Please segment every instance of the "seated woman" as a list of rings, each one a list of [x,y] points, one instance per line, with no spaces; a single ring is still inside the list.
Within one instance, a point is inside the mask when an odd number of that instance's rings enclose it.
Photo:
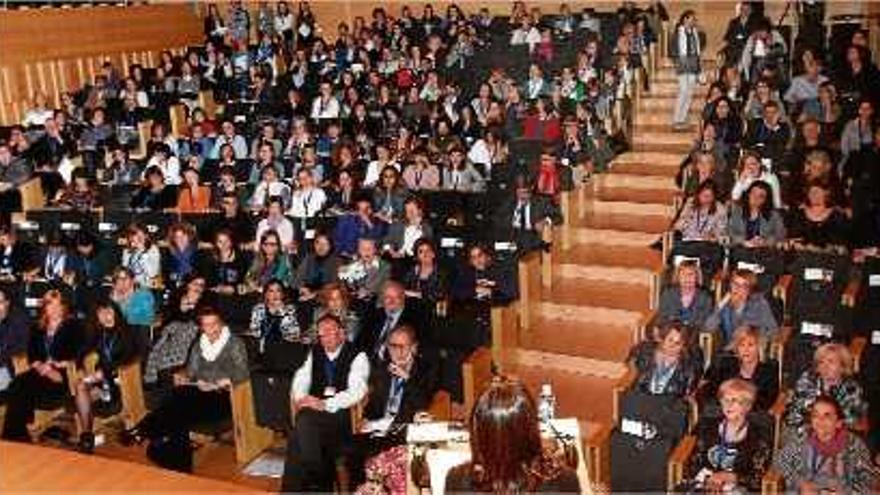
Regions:
[[[442,180],[442,190],[471,193],[478,193],[485,190],[485,181],[483,177],[480,173],[467,159],[464,150],[456,146],[449,150],[449,164],[443,169]]]
[[[299,361],[293,369],[297,368],[305,358],[307,347],[314,342],[316,336],[307,331],[301,330],[298,321],[296,307],[286,301],[285,288],[280,281],[272,280],[265,285],[262,292],[262,301],[253,307],[249,326],[243,336],[254,339],[257,344],[257,352],[262,355],[267,346],[282,341],[302,344],[302,353]]]
[[[414,266],[405,273],[403,278],[407,297],[419,299],[427,305],[432,306],[438,302],[449,297],[449,286],[447,274],[438,263],[436,250],[432,242],[426,238],[416,241],[414,247],[415,261]]]
[[[753,326],[759,329],[765,338],[771,338],[778,330],[779,326],[767,301],[763,294],[755,292],[757,278],[753,272],[745,269],[735,269],[730,278],[730,290],[718,304],[715,310],[706,321],[703,331],[713,333],[720,340],[716,344],[716,349],[725,346],[730,340],[735,330],[743,326]]]
[[[550,451],[542,445],[536,406],[535,402],[521,382],[495,380],[479,398],[471,414],[470,431],[471,462],[454,468],[446,476],[446,490],[450,492],[521,493],[533,492],[578,493],[581,489],[577,474],[557,452]]]
[[[687,167],[683,172],[681,188],[686,198],[694,197],[700,185],[707,181],[711,180],[716,186],[716,193],[729,190],[729,172],[718,167],[718,159],[713,154],[702,151],[694,154],[693,158],[688,161]]]
[[[179,211],[183,213],[190,212],[199,212],[209,209],[211,202],[211,187],[201,185],[199,170],[190,166],[181,171],[183,180],[179,188],[177,207]]]
[[[634,387],[647,395],[670,395],[683,397],[691,393],[697,386],[703,367],[703,358],[700,352],[693,344],[694,340],[687,328],[677,323],[670,323],[657,328],[652,339],[641,342],[632,349],[628,359],[635,367],[638,373]]]
[[[161,273],[161,254],[159,249],[152,241],[144,226],[134,223],[128,227],[126,234],[127,244],[122,253],[121,265],[129,269],[139,284],[146,288],[152,287]]]
[[[377,182],[373,191],[373,209],[376,213],[376,216],[386,223],[392,223],[396,218],[403,216],[403,208],[407,193],[404,185],[400,179],[400,174],[398,170],[391,166],[387,166],[382,170],[379,181]]]
[[[819,249],[831,249],[844,250],[849,243],[849,223],[844,213],[833,205],[830,200],[831,192],[828,185],[823,182],[812,182],[807,186],[806,195],[806,201],[796,209],[791,212],[788,224],[788,237],[791,242],[800,247]]]
[[[786,405],[784,423],[789,433],[803,434],[807,429],[810,409],[819,396],[826,395],[831,397],[838,403],[842,414],[838,417],[850,430],[860,427],[866,416],[867,408],[862,387],[853,373],[853,358],[848,348],[841,344],[829,343],[821,346],[816,350],[814,357],[814,369],[805,371],[798,379]]]
[[[870,453],[861,438],[846,429],[845,414],[839,403],[833,398],[826,395],[819,395],[808,408],[810,427],[803,436],[791,437],[783,444],[774,461],[774,468],[784,477],[786,491],[804,493],[867,493],[876,490],[878,479],[877,467],[872,463]]]
[[[712,296],[702,285],[702,275],[696,261],[686,260],[678,264],[675,271],[672,284],[664,289],[660,297],[659,310],[659,323],[678,321],[684,325],[701,329],[712,311],[714,303]]]
[[[718,394],[719,388],[725,381],[735,378],[751,383],[755,390],[752,406],[754,410],[765,411],[771,407],[779,394],[779,364],[775,359],[762,359],[765,343],[760,331],[756,327],[744,326],[735,331],[728,347],[730,354],[722,354],[714,361],[705,376],[705,380],[701,385],[698,392],[701,414],[710,415],[717,410],[718,405],[714,400]]]
[[[337,280],[340,260],[335,251],[332,239],[327,233],[317,233],[312,243],[312,248],[299,263],[295,272],[292,287],[298,291],[300,302],[313,300],[322,287]]]
[[[267,231],[273,231],[279,239],[279,246],[285,253],[294,251],[296,246],[296,237],[293,224],[284,214],[282,199],[276,195],[268,199],[266,210],[266,215],[257,225],[255,237],[258,242]]]
[[[408,165],[403,171],[402,178],[408,189],[412,191],[434,191],[439,189],[440,181],[440,170],[436,165],[430,162],[427,155],[423,151],[415,152],[412,164]]]
[[[757,397],[754,384],[741,379],[734,378],[725,381],[720,385],[717,395],[722,411],[720,416],[702,419],[696,427],[697,444],[694,456],[688,464],[688,479],[693,481],[696,489],[711,493],[761,492],[762,479],[772,460],[772,436],[749,418],[748,414]]]
[[[216,310],[206,307],[200,313],[198,318],[201,335],[189,356],[185,371],[174,375],[174,386],[169,397],[164,400],[160,406],[149,413],[133,428],[123,433],[123,444],[148,440],[147,456],[162,467],[185,472],[192,472],[192,449],[188,435],[190,428],[199,423],[215,422],[230,418],[232,413],[229,394],[233,386],[248,380],[247,352],[241,340],[232,334]]]
[[[415,253],[414,248],[416,242],[421,239],[431,239],[433,235],[433,229],[425,217],[425,206],[422,200],[417,197],[409,197],[404,204],[404,218],[394,222],[390,225],[384,240],[384,250],[394,258],[412,257]]]
[[[97,206],[97,195],[93,187],[93,181],[84,168],[77,168],[72,173],[72,181],[61,193],[57,203],[59,207],[81,211],[88,211]]]
[[[195,322],[198,310],[205,304],[211,304],[214,299],[210,297],[210,293],[206,293],[206,278],[199,273],[192,273],[183,280],[180,287],[171,293],[165,305],[162,309],[162,317],[165,322],[182,321],[190,321]]]
[[[113,273],[112,284],[108,296],[120,309],[128,325],[136,326],[149,327],[155,322],[156,312],[155,299],[151,290],[140,286],[129,269],[125,267],[118,267]]]
[[[391,277],[391,265],[379,255],[375,240],[368,238],[360,238],[357,243],[357,253],[351,262],[341,267],[339,271],[339,279],[347,285],[358,300],[363,301],[371,301],[375,299],[386,281]]]
[[[734,201],[739,201],[745,192],[751,185],[754,181],[762,181],[768,184],[770,188],[772,201],[774,205],[782,205],[781,193],[781,189],[779,181],[775,174],[765,168],[758,153],[752,151],[748,151],[743,153],[740,159],[738,169],[737,179],[733,186],[730,198]]]
[[[270,280],[278,280],[287,286],[291,283],[292,277],[289,259],[281,250],[281,240],[278,234],[273,230],[266,230],[260,237],[259,248],[245,277],[245,284],[250,290],[254,290],[265,285]]]
[[[94,314],[89,330],[90,348],[97,350],[98,359],[94,372],[82,377],[76,386],[76,406],[81,430],[78,447],[81,452],[92,453],[95,446],[95,437],[93,431],[93,413],[96,406],[92,404],[100,400],[100,409],[109,410],[119,406],[120,390],[115,380],[119,369],[139,359],[141,348],[136,333],[129,329],[118,306],[111,301],[105,300],[97,303],[94,310]]]
[[[177,204],[177,199],[172,189],[166,186],[165,178],[164,174],[160,168],[156,166],[151,166],[144,171],[143,183],[137,190],[130,201],[130,205],[131,209],[158,211],[170,208],[174,208]]]
[[[773,247],[785,240],[785,228],[783,220],[779,212],[775,210],[771,188],[766,182],[760,180],[752,182],[739,202],[733,205],[729,218],[729,237],[732,245],[741,245],[749,248],[758,247]]]
[[[232,231],[226,228],[222,228],[214,234],[214,246],[208,255],[201,261],[199,271],[205,275],[208,288],[219,295],[230,296],[235,294],[239,285],[244,283],[245,275],[249,266],[243,253],[237,248]]]
[[[337,282],[325,285],[319,292],[319,298],[320,306],[313,314],[312,323],[310,326],[310,332],[316,334],[317,328],[316,324],[319,319],[326,314],[331,314],[337,317],[343,324],[345,328],[346,338],[349,342],[354,342],[360,332],[361,322],[359,317],[355,310],[350,307],[349,294],[345,287]]]
[[[167,240],[168,247],[164,250],[162,258],[162,272],[165,288],[178,288],[184,279],[196,270],[197,262],[198,245],[195,228],[189,224],[180,222],[173,225],[168,229]]]
[[[717,241],[726,234],[727,226],[727,211],[724,205],[718,201],[714,181],[708,180],[698,186],[691,200],[687,202],[675,223],[674,229],[684,242],[695,241]]]
[[[27,425],[33,418],[35,409],[48,404],[55,408],[69,395],[69,386],[65,369],[67,365],[80,359],[85,346],[84,331],[70,310],[69,304],[58,290],[53,289],[43,294],[38,321],[30,331],[27,352],[29,369],[13,378],[6,392],[6,410],[1,438],[8,441],[30,442]]]

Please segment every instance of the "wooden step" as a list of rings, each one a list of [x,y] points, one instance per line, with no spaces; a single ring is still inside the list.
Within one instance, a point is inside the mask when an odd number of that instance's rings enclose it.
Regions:
[[[605,201],[623,201],[639,203],[670,204],[676,194],[676,190],[651,189],[629,188],[621,188],[603,188],[598,191],[596,198]]]
[[[588,205],[588,209],[594,212],[603,213],[634,215],[638,215],[648,217],[660,217],[668,219],[672,218],[674,213],[671,204],[648,203],[641,203],[625,201],[605,201],[597,199],[593,199]]]
[[[583,228],[573,227],[571,233],[571,239],[574,244],[582,244],[603,245],[616,247],[637,248],[648,246],[657,239],[655,234],[650,232],[630,231],[625,231],[609,229],[601,229]]]
[[[588,228],[640,232],[647,232],[658,235],[668,229],[670,224],[670,220],[664,216],[648,216],[602,212],[587,212],[585,216],[576,221],[576,225]]]
[[[506,352],[502,358],[501,367],[504,374],[516,377],[523,381],[532,393],[537,397],[541,384],[548,382],[552,385],[557,401],[557,415],[563,417],[576,417],[581,420],[608,423],[612,420],[613,410],[612,404],[614,387],[627,370],[623,363],[603,361],[531,350],[515,349]]]
[[[666,98],[657,98],[653,97],[643,98],[641,99],[637,108],[637,112],[662,112],[664,111],[670,114],[670,118],[676,103],[676,98],[672,97]],[[693,113],[701,110],[704,104],[704,100],[697,98],[692,98],[691,103],[690,112]]]
[[[638,235],[639,243],[627,244],[613,243],[597,238],[595,242],[590,242],[575,244],[568,250],[557,254],[555,259],[562,263],[593,265],[605,265],[647,269],[658,271],[663,269],[662,252],[651,248],[651,244],[661,238],[659,233],[612,231],[618,233],[630,233]]]
[[[616,173],[632,173],[620,170],[617,167],[624,164],[651,164],[652,166],[672,168],[677,171],[684,157],[677,153],[661,152],[630,151],[621,154],[613,159],[610,166],[612,171]],[[653,174],[635,174],[638,175],[655,175]]]
[[[641,326],[646,316],[639,312],[609,308],[542,302],[535,306],[533,316],[527,328],[521,335],[520,346],[525,348],[594,359],[613,361],[624,361],[631,346],[638,341]]]
[[[647,190],[659,190],[671,192],[676,192],[677,188],[674,182],[667,177],[659,176],[623,173],[613,169],[610,173],[598,175],[593,186],[600,189],[617,188]]]
[[[654,283],[657,273],[653,270],[640,268],[624,267],[605,265],[588,265],[568,263],[560,263],[553,268],[558,268],[557,273],[558,278],[565,279],[575,279],[598,284],[621,284],[650,287]]]
[[[586,301],[595,306],[634,311],[649,312],[653,295],[650,287],[644,284],[632,284],[621,282],[609,282],[554,276],[552,288],[542,288],[542,300],[563,304],[582,304]]]

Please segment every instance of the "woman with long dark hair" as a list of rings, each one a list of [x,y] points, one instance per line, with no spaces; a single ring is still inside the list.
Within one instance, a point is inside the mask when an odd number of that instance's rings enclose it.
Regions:
[[[503,379],[493,382],[477,401],[471,416],[470,431],[472,462],[452,469],[447,476],[446,489],[450,492],[485,492],[497,494],[535,492],[580,492],[580,484],[575,471],[560,458],[546,451],[542,446],[536,404],[522,383]]]
[[[748,247],[760,247],[765,246],[772,247],[785,240],[785,227],[782,217],[775,208],[772,189],[766,182],[759,180],[752,183],[745,192],[738,204],[733,205],[729,219],[729,236],[732,244]]]
[[[118,305],[107,299],[97,302],[88,330],[89,334],[90,347],[96,351],[98,356],[94,372],[82,377],[76,386],[76,407],[81,429],[78,448],[81,452],[90,453],[94,450],[95,440],[93,429],[93,412],[96,407],[94,403],[100,401],[99,409],[110,410],[119,406],[120,396],[119,387],[115,381],[119,368],[133,362],[140,357],[140,349],[137,335],[129,329]]]

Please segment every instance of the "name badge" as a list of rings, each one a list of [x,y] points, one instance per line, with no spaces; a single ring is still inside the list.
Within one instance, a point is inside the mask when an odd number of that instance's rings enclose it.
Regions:
[[[869,287],[876,287],[880,286],[880,274],[870,274],[868,278],[868,283]]]
[[[324,388],[323,396],[326,397],[332,397],[336,395],[336,391],[335,387],[329,386],[328,386]]]
[[[459,238],[451,238],[445,237],[447,238],[441,238],[440,245],[441,243],[441,247],[446,249],[451,248],[455,248],[463,246],[463,240]]]
[[[146,224],[146,229],[150,234],[154,234],[158,232],[159,231],[159,227],[157,225],[153,224],[148,224],[147,226]]]
[[[36,308],[40,307],[41,303],[41,299],[40,298],[30,297],[26,297],[24,303],[25,301],[25,307],[28,308]]]
[[[833,328],[830,324],[826,324],[807,322],[802,322],[801,332],[802,334],[811,335],[818,337],[829,338],[833,335]]]
[[[511,252],[516,250],[516,244],[513,242],[495,242],[494,247],[495,251],[506,251]]]
[[[826,270],[822,268],[806,268],[804,271],[804,279],[807,281],[821,281],[826,282],[831,280],[833,276],[833,272]]]
[[[63,231],[78,231],[81,229],[81,225],[79,223],[67,222],[62,222],[60,225],[60,230]]]
[[[34,221],[22,221],[17,224],[18,229],[24,231],[35,231],[39,230],[39,224]]]
[[[307,229],[305,232],[305,239],[310,240],[314,239],[316,234],[316,233],[315,229]]]
[[[874,345],[880,345],[880,330],[876,330],[872,332],[871,337],[871,344]]]
[[[756,263],[752,263],[741,261],[737,262],[737,269],[750,271],[756,274],[760,274],[764,273],[765,269],[762,265]]]
[[[115,232],[119,229],[115,223],[105,222],[100,222],[98,225],[98,231],[101,233],[110,233]]]

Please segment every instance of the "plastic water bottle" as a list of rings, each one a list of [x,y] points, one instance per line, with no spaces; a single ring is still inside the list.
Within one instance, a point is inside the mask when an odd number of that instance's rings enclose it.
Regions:
[[[540,391],[538,407],[538,413],[539,419],[542,423],[546,423],[555,418],[556,399],[553,393],[552,386],[548,381],[542,384]]]

